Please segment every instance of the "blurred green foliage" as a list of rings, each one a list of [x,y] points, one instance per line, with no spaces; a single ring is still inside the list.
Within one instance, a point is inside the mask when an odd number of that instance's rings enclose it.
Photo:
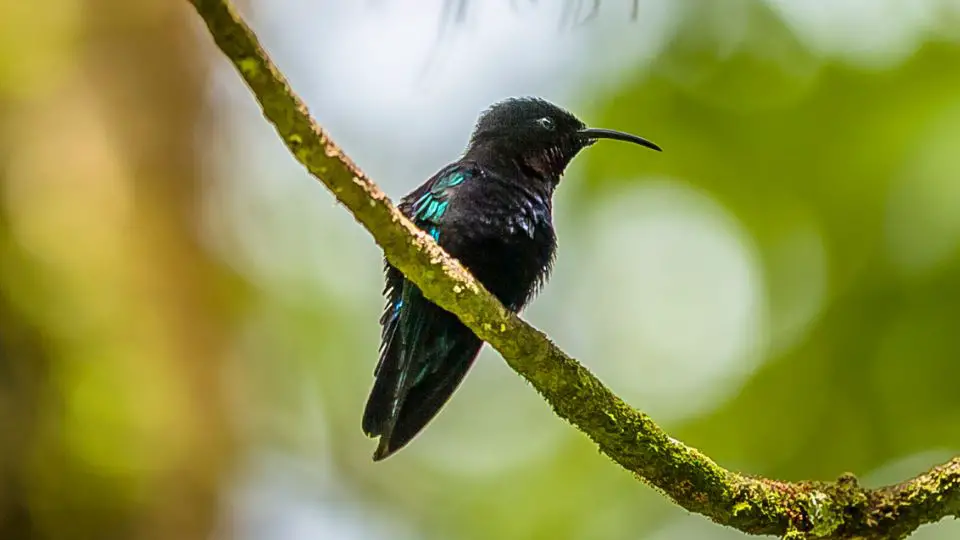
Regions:
[[[902,64],[885,71],[871,72],[823,60],[800,91],[792,85],[768,87],[767,80],[787,77],[773,66],[758,70],[753,47],[726,59],[689,57],[689,44],[680,42],[659,61],[670,67],[643,75],[612,98],[605,120],[656,132],[667,149],[663,160],[620,160],[590,155],[586,195],[605,179],[650,174],[679,178],[707,191],[732,211],[748,228],[763,258],[773,319],[792,294],[791,268],[777,263],[777,246],[784,236],[813,218],[826,246],[829,290],[823,310],[801,343],[768,359],[737,397],[714,412],[678,430],[682,437],[720,460],[751,463],[749,471],[789,478],[831,478],[846,470],[864,474],[894,458],[929,449],[960,447],[959,399],[955,392],[960,376],[960,254],[955,217],[960,211],[960,156],[951,147],[960,135],[958,47],[950,43],[928,43]],[[911,260],[911,247],[898,244],[900,235],[908,235],[910,246],[937,245],[947,236],[950,247],[932,262]],[[678,83],[668,72],[703,69],[705,63],[716,75],[696,85]],[[944,212],[949,224],[923,223],[929,212]],[[911,190],[935,190],[937,195],[923,200],[910,195]],[[934,171],[924,161],[930,151],[939,153]],[[918,207],[897,213],[906,197]],[[927,207],[946,197],[943,209]]]
[[[372,443],[360,434],[359,415],[371,381],[378,335],[380,253],[354,222],[282,152],[279,162],[260,163],[250,148],[228,146],[220,170],[201,158],[241,139],[230,122],[201,107],[206,64],[222,62],[205,38],[188,39],[193,14],[157,0],[119,11],[107,1],[84,0],[35,18],[20,2],[0,5],[0,128],[0,538],[267,538],[608,539],[741,538],[740,534],[686,514],[604,458],[583,436],[557,419],[534,392],[489,351],[437,421],[407,450],[382,464],[371,464]],[[618,145],[599,145],[579,158],[557,195],[561,246],[556,277],[527,315],[641,410],[657,411],[670,433],[733,469],[785,479],[832,479],[850,470],[870,486],[902,480],[960,452],[960,156],[960,42],[949,31],[958,11],[939,1],[940,15],[906,55],[864,63],[817,47],[768,1],[679,3],[679,26],[667,46],[609,94],[599,95],[583,80],[581,115],[593,124],[647,135],[667,150],[653,159]],[[650,320],[676,322],[668,338],[697,347],[663,352],[650,344]],[[647,204],[604,223],[626,229],[613,251],[598,218],[635,201]],[[679,221],[643,230],[636,214],[660,206]],[[956,520],[924,528],[915,538],[950,540],[960,535]],[[273,135],[246,94],[228,116],[249,116],[269,138]],[[732,327],[744,334],[720,366],[705,365],[712,347],[728,347]],[[716,317],[713,341],[689,322],[704,312]],[[729,298],[755,317],[723,325]],[[734,276],[749,290],[699,296],[705,286],[734,287]],[[644,286],[647,279],[671,286],[656,303]],[[693,206],[652,197],[661,185]],[[262,261],[243,250],[244,242],[260,247]],[[715,235],[691,242],[705,228]]]

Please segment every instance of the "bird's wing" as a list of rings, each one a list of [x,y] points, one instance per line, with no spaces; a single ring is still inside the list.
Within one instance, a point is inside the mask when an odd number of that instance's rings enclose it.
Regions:
[[[450,333],[459,333],[450,326],[446,312],[424,298],[420,290],[397,269],[387,263],[385,293],[389,299],[381,319],[382,331],[380,358],[375,371],[376,380],[365,410],[363,422],[364,431],[372,436],[381,435],[381,455],[385,452],[404,405],[413,388],[421,383],[433,386],[427,379],[437,382],[452,380],[450,376],[435,377],[436,373],[451,362],[459,364],[462,356],[472,356],[465,340]],[[439,242],[444,216],[455,188],[472,177],[474,173],[470,167],[452,166],[444,169],[419,188],[403,199],[399,208],[418,226]],[[432,417],[462,378],[462,374],[449,384],[445,382],[436,391],[443,390],[444,398],[431,411],[417,411],[417,426],[409,438]],[[428,399],[431,403],[437,401],[436,396],[423,395],[417,401]],[[389,450],[396,451],[398,441]],[[419,402],[414,408],[421,409]],[[459,358],[449,358],[451,354]]]
[[[417,227],[426,232],[439,242],[442,218],[449,204],[452,190],[474,175],[474,169],[456,165],[451,165],[440,171],[433,177],[404,198],[398,207]],[[421,309],[403,309],[404,307],[419,308],[424,299],[418,288],[404,277],[402,273],[385,261],[386,284],[384,294],[389,297],[381,322],[382,327],[381,356],[373,374],[377,375],[384,360],[383,351],[388,349],[396,333],[401,321],[405,321],[405,328],[414,331],[419,330],[417,321],[410,313]],[[408,341],[420,333],[416,331],[413,336],[408,335]]]

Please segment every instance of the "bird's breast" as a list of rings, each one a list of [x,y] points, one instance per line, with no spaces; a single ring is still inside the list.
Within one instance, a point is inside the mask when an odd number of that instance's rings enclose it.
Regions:
[[[525,238],[536,239],[539,230],[549,225],[545,219],[536,216],[523,214],[516,215],[509,215],[504,218],[506,229],[506,233],[515,241],[525,241]]]
[[[457,234],[451,236],[449,249],[480,281],[506,305],[512,309],[519,310],[532,296],[549,275],[556,247],[556,241],[549,208],[539,208],[535,205],[516,205],[511,208],[502,206],[483,213],[470,212],[470,220],[459,223]]]

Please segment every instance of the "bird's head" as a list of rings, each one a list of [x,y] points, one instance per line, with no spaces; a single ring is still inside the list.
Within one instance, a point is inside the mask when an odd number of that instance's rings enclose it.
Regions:
[[[557,182],[568,164],[582,149],[595,143],[600,139],[609,139],[629,142],[659,151],[659,146],[645,139],[631,134],[605,129],[589,128],[571,113],[543,99],[526,97],[507,99],[492,106],[480,116],[471,138],[467,153],[492,155],[515,162],[521,167],[543,178]]]

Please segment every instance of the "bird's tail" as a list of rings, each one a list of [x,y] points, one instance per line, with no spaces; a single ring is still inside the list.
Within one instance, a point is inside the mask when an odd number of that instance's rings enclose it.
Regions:
[[[364,431],[371,437],[381,437],[373,459],[379,461],[391,455],[409,443],[438,413],[462,381],[472,365],[482,345],[481,341],[453,315],[431,304],[427,327],[415,337],[414,342],[404,336],[384,334],[384,342],[373,388],[367,402],[362,423]]]

